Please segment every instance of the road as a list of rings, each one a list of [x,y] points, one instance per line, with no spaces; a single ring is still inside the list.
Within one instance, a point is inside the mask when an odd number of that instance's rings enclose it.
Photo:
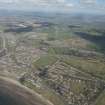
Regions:
[[[9,79],[10,78],[0,77],[0,105],[55,105],[53,104],[49,101],[43,97],[39,94],[35,92],[32,90],[31,90],[17,82],[17,81]]]

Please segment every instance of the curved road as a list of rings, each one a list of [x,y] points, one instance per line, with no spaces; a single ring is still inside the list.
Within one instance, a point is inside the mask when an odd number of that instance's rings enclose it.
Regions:
[[[23,86],[16,81],[6,78],[2,77],[0,77],[0,105],[53,105],[51,102],[44,98],[40,95],[29,89],[24,86]]]

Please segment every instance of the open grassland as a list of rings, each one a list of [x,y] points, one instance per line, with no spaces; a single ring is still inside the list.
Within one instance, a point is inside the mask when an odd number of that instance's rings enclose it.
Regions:
[[[96,101],[95,104],[96,105],[105,105],[105,89],[99,96]]]
[[[98,76],[100,78],[105,79],[105,62],[100,59],[101,60],[97,59],[88,59],[77,57],[71,57],[67,59],[64,59],[64,62],[68,64],[74,66],[72,67],[78,68],[78,69],[90,74],[94,76]]]
[[[0,25],[0,32],[4,32],[2,31],[6,28],[4,26]]]
[[[34,66],[37,68],[41,68],[45,67],[50,66],[56,62],[57,61],[57,57],[49,55],[47,56],[43,56],[35,62],[34,61]]]

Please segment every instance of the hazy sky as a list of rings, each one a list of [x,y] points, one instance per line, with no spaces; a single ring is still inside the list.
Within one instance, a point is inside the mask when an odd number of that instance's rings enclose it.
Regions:
[[[85,11],[92,12],[90,11],[97,12],[104,12],[105,10],[105,0],[0,0],[0,8],[11,9],[27,10],[39,10],[54,11],[65,11],[69,12],[74,11]]]

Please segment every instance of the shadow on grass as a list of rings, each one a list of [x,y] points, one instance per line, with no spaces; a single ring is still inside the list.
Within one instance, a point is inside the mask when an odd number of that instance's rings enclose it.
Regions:
[[[97,34],[97,36],[89,34],[90,33],[80,32],[75,32],[73,33],[81,37],[82,38],[92,42],[96,45],[95,48],[95,50],[105,54],[105,34],[104,36],[102,32],[101,34],[103,35],[98,36]]]
[[[25,32],[30,32],[34,29],[33,28],[32,26],[27,26],[29,27],[21,28],[12,28],[4,30],[5,34],[7,32],[10,32],[20,33]]]

